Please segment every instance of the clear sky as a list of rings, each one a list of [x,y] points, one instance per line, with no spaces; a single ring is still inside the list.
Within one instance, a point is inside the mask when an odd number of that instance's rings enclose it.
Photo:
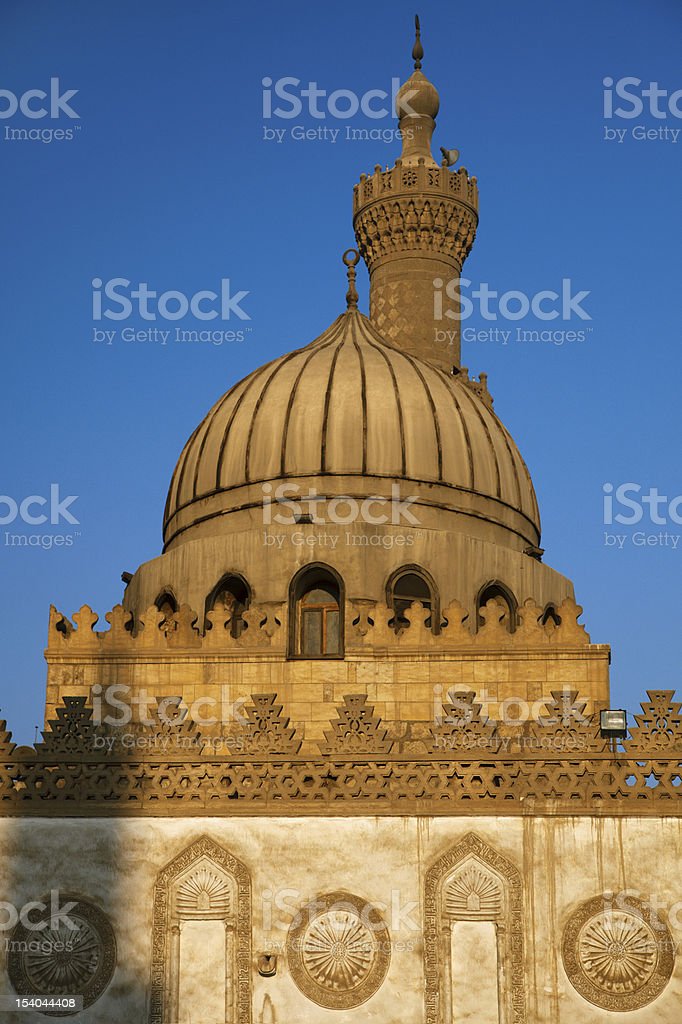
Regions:
[[[69,615],[86,601],[102,616],[123,596],[120,575],[160,552],[162,504],[182,444],[216,398],[241,376],[274,356],[312,340],[342,310],[345,281],[339,255],[352,244],[351,189],[359,174],[398,156],[392,116],[336,118],[325,100],[338,89],[361,99],[411,72],[413,0],[346,0],[344,4],[154,0],[31,2],[3,0],[0,16],[0,162],[4,258],[0,287],[2,453],[0,493],[18,504],[31,495],[49,497],[52,483],[75,520],[41,526],[20,520],[0,526],[0,704],[18,740],[29,743],[42,716],[49,603]],[[512,330],[512,337],[465,342],[462,359],[472,372],[487,371],[496,407],[531,468],[542,512],[546,562],[572,578],[592,638],[613,644],[612,703],[636,709],[646,688],[675,688],[682,680],[680,610],[682,507],[660,504],[653,524],[645,503],[640,524],[604,526],[603,486],[633,483],[671,499],[682,493],[680,446],[680,268],[682,105],[679,53],[682,8],[677,0],[576,0],[572,3],[429,0],[421,8],[426,71],[442,95],[435,144],[457,149],[480,186],[481,228],[464,276],[501,293],[553,291],[590,292],[581,305],[591,319],[487,321],[478,308],[465,328]],[[92,282],[117,278],[191,296],[229,278],[231,294],[249,292],[238,304],[251,319],[210,322],[146,320],[137,311],[125,321],[95,321]],[[122,341],[123,328],[248,328],[242,341],[220,345]],[[295,118],[264,117],[264,80],[297,79],[303,107]],[[516,328],[585,331],[583,341],[516,341]],[[604,80],[639,79],[612,106],[637,116],[605,118]],[[9,546],[6,532],[42,538],[40,547]],[[301,92],[311,81],[327,94],[312,110]],[[375,140],[346,139],[346,126],[379,133]],[[118,332],[110,345],[92,341],[95,328]],[[283,129],[282,142],[265,140],[265,129]],[[642,95],[652,81],[668,95]],[[625,538],[607,547],[605,532]],[[49,549],[54,534],[71,539]],[[334,110],[353,100],[335,96]],[[11,137],[14,128],[39,137]],[[636,514],[614,502],[614,513]]]

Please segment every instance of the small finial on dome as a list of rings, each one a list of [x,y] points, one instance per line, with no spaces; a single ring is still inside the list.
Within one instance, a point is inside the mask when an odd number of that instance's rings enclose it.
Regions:
[[[347,306],[347,310],[356,310],[358,307],[358,301],[359,297],[356,286],[356,272],[355,268],[360,260],[359,252],[355,248],[350,248],[344,252],[342,259],[347,268],[348,288],[346,296]]]
[[[420,23],[419,16],[415,14],[415,41],[412,52],[412,56],[414,61],[414,67],[416,70],[420,70],[422,66],[422,60],[424,56],[424,52],[421,40]]]

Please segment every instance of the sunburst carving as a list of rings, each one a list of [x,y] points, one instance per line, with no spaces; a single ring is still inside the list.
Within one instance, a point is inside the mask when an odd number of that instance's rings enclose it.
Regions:
[[[107,916],[94,904],[60,893],[62,903],[69,906],[67,917],[52,921],[46,908],[43,927],[37,930],[19,923],[12,932],[7,962],[10,980],[17,993],[24,996],[82,995],[84,1009],[94,1003],[109,985],[116,965],[116,944],[113,930]],[[69,1012],[45,1010],[45,1016],[69,1016]],[[42,900],[46,907],[49,897]]]
[[[444,908],[446,913],[452,916],[456,916],[476,914],[488,918],[499,915],[502,908],[502,894],[498,881],[477,864],[470,864],[457,874],[446,887],[444,899]]]
[[[202,867],[190,876],[182,881],[178,889],[176,901],[176,906],[179,914],[195,915],[202,912],[224,915],[229,915],[231,906],[231,888],[229,884],[221,875],[207,867]]]
[[[562,945],[562,956],[567,975],[573,986],[586,1000],[604,1009],[623,1012],[638,1009],[652,1002],[666,988],[674,968],[675,952],[672,937],[666,923],[651,905],[629,895],[627,909],[610,905],[613,898],[609,895],[590,899],[575,910],[566,924]]]
[[[588,921],[583,928],[578,939],[579,956],[583,969],[588,976],[607,991],[619,993],[637,991],[650,979],[655,969],[657,957],[657,947],[649,926],[642,920],[630,914],[617,911],[609,911]]]
[[[333,990],[350,990],[361,984],[370,971],[374,958],[373,941],[370,931],[354,913],[332,911],[317,918],[311,925],[305,938],[302,954],[303,963],[307,971],[315,981]]]
[[[45,929],[41,934],[41,946],[48,951],[26,953],[24,964],[27,975],[35,985],[35,991],[44,994],[79,993],[89,983],[96,973],[102,956],[102,945],[98,935],[88,922],[79,919],[76,932],[63,925]]]
[[[343,892],[335,892],[320,896],[302,909],[290,929],[287,941],[287,957],[292,979],[303,993],[320,1006],[335,1009],[350,1009],[364,1002],[377,991],[383,982],[390,962],[391,936],[378,909],[356,895]]]

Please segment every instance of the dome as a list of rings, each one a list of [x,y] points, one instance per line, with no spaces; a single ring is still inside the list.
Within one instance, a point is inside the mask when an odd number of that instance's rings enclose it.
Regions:
[[[538,545],[540,537],[539,513],[531,478],[515,444],[480,388],[461,373],[453,376],[431,364],[386,342],[366,317],[353,308],[341,316],[315,341],[252,372],[220,398],[191,436],[180,457],[171,482],[165,511],[164,536],[166,549],[192,538],[244,529],[245,516],[255,530],[266,484],[269,492],[280,483],[313,480],[326,494],[371,496],[385,492],[396,480],[404,493],[415,494],[428,508],[457,514],[460,533],[472,517],[498,525],[506,531],[508,543]]]

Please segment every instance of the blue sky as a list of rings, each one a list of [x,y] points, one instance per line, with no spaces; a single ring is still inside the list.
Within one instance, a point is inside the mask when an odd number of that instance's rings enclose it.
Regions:
[[[158,554],[166,488],[182,444],[217,396],[254,367],[315,337],[341,311],[345,286],[339,255],[352,243],[351,190],[360,173],[394,161],[396,142],[344,140],[346,126],[391,131],[393,118],[312,116],[305,106],[296,119],[263,118],[263,80],[291,77],[325,90],[390,90],[392,77],[409,75],[413,2],[327,4],[132,2],[4,2],[0,17],[0,172],[2,176],[4,268],[0,281],[2,455],[0,493],[17,501],[58,488],[78,524],[0,526],[0,705],[19,741],[29,742],[42,716],[45,676],[43,657],[50,601],[69,615],[87,600],[102,616],[122,597],[121,573]],[[679,435],[680,327],[679,302],[680,175],[682,103],[642,99],[641,116],[604,118],[603,79],[635,78],[673,94],[682,87],[678,50],[682,13],[678,0],[576,0],[570,5],[492,0],[467,5],[433,0],[421,8],[426,71],[442,94],[435,144],[459,148],[462,162],[479,180],[482,222],[464,275],[501,292],[560,290],[564,279],[589,293],[584,303],[590,321],[492,323],[475,314],[464,327],[587,329],[583,342],[465,342],[463,360],[473,372],[487,370],[498,413],[512,432],[533,474],[542,513],[547,563],[573,578],[592,638],[613,645],[612,704],[636,708],[646,688],[675,688],[681,680],[679,590],[682,528],[661,505],[663,524],[641,524],[604,526],[603,484],[634,483],[672,498],[682,493]],[[251,319],[217,326],[246,330],[243,342],[186,346],[145,342],[94,343],[93,328],[150,327],[140,316],[106,324],[93,321],[91,281],[119,278],[190,296],[230,278],[232,293],[247,291],[241,307]],[[49,91],[54,77],[76,118],[57,106],[41,119],[5,114],[30,89]],[[15,548],[4,542],[6,532],[71,536],[71,546]],[[74,137],[45,141],[6,137],[7,128],[71,130]],[[292,138],[293,127],[342,129],[337,141]],[[285,128],[284,142],[265,141],[264,127]],[[605,545],[605,531],[625,537],[622,548]],[[605,141],[605,129],[623,131],[623,141]],[[635,536],[669,538],[640,546]],[[365,309],[366,279],[359,275]]]

